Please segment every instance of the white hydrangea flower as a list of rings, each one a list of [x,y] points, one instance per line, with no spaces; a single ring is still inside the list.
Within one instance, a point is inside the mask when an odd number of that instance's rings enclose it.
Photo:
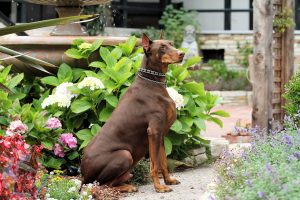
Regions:
[[[70,91],[68,89],[69,86],[73,86],[74,84],[69,82],[65,82],[56,87],[55,92],[55,93],[46,98],[42,103],[42,107],[43,109],[51,105],[57,104],[58,107],[69,107],[71,104],[71,99],[79,95],[75,94],[74,94]]]
[[[67,82],[63,83],[56,87],[56,89],[54,94],[57,95],[61,95],[66,96],[71,99],[77,96],[77,94],[73,94],[69,89],[68,91],[68,87],[73,86],[74,84],[70,82]]]
[[[76,185],[79,189],[80,188],[82,183],[79,179],[72,179],[72,180]]]
[[[71,104],[71,99],[69,97],[61,95],[53,94],[55,95],[50,95],[45,99],[44,100],[42,103],[42,107],[43,109],[51,105],[57,104],[58,107],[69,107]]]
[[[183,106],[184,108],[184,99],[182,95],[177,92],[174,88],[170,87],[166,88],[170,97],[172,98],[175,103],[177,109],[180,110]]]
[[[83,89],[81,88],[88,87],[91,89],[89,90],[102,89],[104,88],[104,87],[103,83],[98,79],[94,77],[86,77],[79,83],[78,84],[78,88]]]
[[[72,193],[76,191],[76,187],[70,187],[67,192],[70,193]]]

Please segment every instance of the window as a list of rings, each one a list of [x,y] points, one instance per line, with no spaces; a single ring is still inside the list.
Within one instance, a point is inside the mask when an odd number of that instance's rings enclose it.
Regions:
[[[194,10],[199,12],[198,19],[200,23],[202,30],[216,31],[227,30],[235,30],[239,31],[252,30],[252,21],[253,15],[252,4],[253,0],[191,0],[187,1],[183,1],[184,8],[190,10]]]

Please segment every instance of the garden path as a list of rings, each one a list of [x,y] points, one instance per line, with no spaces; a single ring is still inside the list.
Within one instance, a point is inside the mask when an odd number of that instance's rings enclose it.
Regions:
[[[226,133],[232,130],[238,120],[239,119],[246,120],[250,120],[251,122],[252,107],[247,105],[221,105],[216,107],[215,106],[214,110],[223,110],[229,113],[231,117],[225,118],[221,118],[221,119],[223,123],[223,128],[220,128],[219,126],[212,122],[208,122],[206,131],[201,134],[202,136],[207,137],[221,137],[222,135],[226,135]]]
[[[182,172],[177,172],[172,175],[179,180],[180,180],[181,184],[172,186],[173,191],[169,193],[156,193],[152,184],[147,185],[139,187],[139,191],[137,193],[129,194],[125,197],[121,198],[121,200],[157,200],[161,199],[168,200],[204,200],[213,199],[209,197],[212,191],[215,184],[216,174],[212,166],[205,166],[199,168],[186,170]],[[207,138],[215,137],[219,138],[224,135],[234,127],[238,119],[247,120],[251,120],[251,106],[242,106],[226,105],[216,106],[215,110],[223,110],[229,113],[230,117],[226,118],[222,118],[223,124],[223,129],[213,123],[207,123],[207,129],[202,135]]]
[[[141,186],[138,188],[138,192],[136,193],[129,194],[125,197],[121,198],[121,200],[158,200],[162,199],[167,200],[199,200],[204,199],[206,200],[209,195],[205,194],[209,185],[213,182],[216,174],[214,170],[211,166],[201,167],[196,169],[192,169],[186,170],[182,172],[177,172],[172,174],[174,178],[176,178],[182,183],[178,185],[174,185],[170,186],[174,191],[167,193],[156,193],[152,184]]]

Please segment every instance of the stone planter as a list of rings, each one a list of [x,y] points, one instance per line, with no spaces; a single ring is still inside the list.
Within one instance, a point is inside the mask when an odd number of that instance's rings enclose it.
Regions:
[[[102,45],[116,45],[126,41],[128,37],[112,37],[90,36],[28,36],[7,36],[3,37],[0,37],[0,45],[7,47],[24,54],[40,59],[58,66],[62,63],[66,63],[73,67],[87,67],[88,63],[84,60],[79,60],[70,58],[63,53],[68,49],[69,49],[74,39],[81,38],[86,41],[91,43],[97,39],[103,39]],[[14,58],[4,60],[4,64],[8,65],[12,64],[15,71],[24,71],[30,73],[34,72],[39,73],[39,71],[27,66],[22,62]],[[3,58],[8,57],[8,55],[0,53],[0,59]],[[50,72],[55,73],[56,69],[51,68],[47,68]],[[99,58],[99,54],[97,54],[94,59]],[[141,43],[138,41],[138,45]]]

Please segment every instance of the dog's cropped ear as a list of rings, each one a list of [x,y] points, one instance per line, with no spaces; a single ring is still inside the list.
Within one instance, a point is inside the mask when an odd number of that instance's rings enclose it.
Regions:
[[[160,39],[163,40],[163,30],[161,29],[160,35]]]
[[[143,49],[145,53],[148,53],[150,49],[150,46],[152,42],[145,33],[143,33],[142,38],[142,43]]]

